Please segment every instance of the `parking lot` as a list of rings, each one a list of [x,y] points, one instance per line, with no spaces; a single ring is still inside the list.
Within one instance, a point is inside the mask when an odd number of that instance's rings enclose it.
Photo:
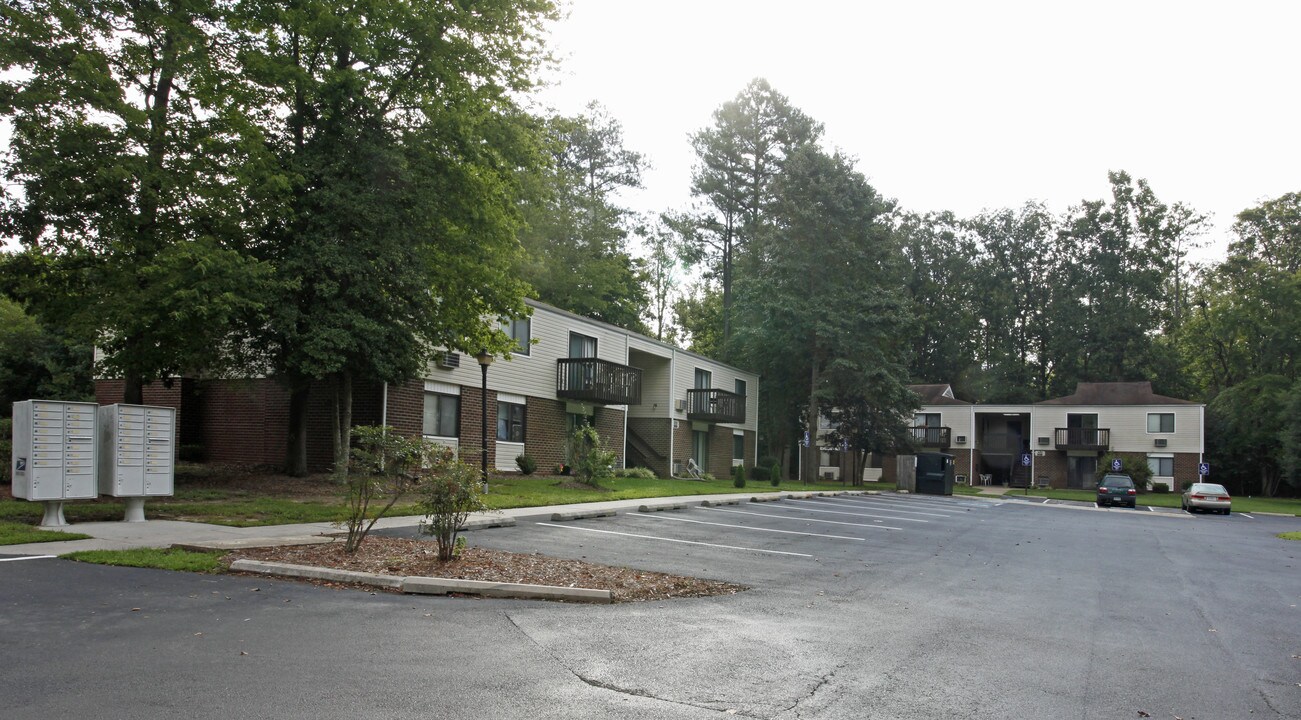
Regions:
[[[251,578],[201,576],[38,561],[0,565],[4,637],[15,658],[0,674],[18,718],[56,709],[77,717],[120,706],[124,717],[168,717],[183,707],[191,717],[272,714],[288,717],[706,718],[726,714],[763,718],[1099,717],[1300,718],[1301,578],[1296,559],[1301,546],[1273,534],[1301,528],[1298,518],[1202,516],[1023,501],[886,495],[789,499],[563,521],[521,514],[515,527],[468,532],[473,545],[728,580],[751,588],[737,595],[600,606],[533,601],[395,596]]]

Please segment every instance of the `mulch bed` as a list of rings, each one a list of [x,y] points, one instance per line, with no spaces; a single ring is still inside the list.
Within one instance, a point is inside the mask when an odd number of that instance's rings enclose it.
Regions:
[[[610,566],[537,554],[517,553],[468,546],[455,561],[439,562],[433,542],[370,535],[354,554],[344,553],[342,541],[326,544],[244,549],[226,555],[227,564],[241,558],[400,576],[420,576],[610,590],[615,602],[635,602],[734,594],[747,588],[732,583]]]

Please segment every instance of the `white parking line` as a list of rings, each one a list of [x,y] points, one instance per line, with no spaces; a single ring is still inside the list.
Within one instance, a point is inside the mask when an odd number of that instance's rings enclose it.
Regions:
[[[814,512],[847,515],[859,517],[871,517],[891,520],[894,521],[902,521],[920,523],[929,523],[933,521],[923,519],[898,517],[887,515],[880,515],[869,513],[845,511],[822,509],[808,508],[802,507],[792,508],[801,512]],[[815,501],[804,501],[791,499],[783,501],[783,503],[818,504],[822,504]],[[780,509],[782,505],[773,505],[773,509]]]
[[[758,552],[761,553],[803,557],[814,557],[809,554],[734,546],[645,535],[573,526],[561,525],[537,521],[537,525],[562,529],[622,536],[635,538],[719,548]]]
[[[928,512],[908,510],[898,510],[891,508],[888,512],[894,512],[917,515],[946,518],[952,517],[957,514],[965,513],[966,511],[947,513]],[[855,503],[862,507],[871,507],[881,509],[891,505],[890,501],[884,504],[872,503]],[[782,502],[811,502],[824,504],[829,501],[803,501],[791,499]],[[846,498],[846,500],[854,501],[859,500],[856,498]]]
[[[1237,513],[1239,516],[1254,520],[1256,518],[1246,513],[1241,512]]]
[[[54,555],[37,555],[35,556],[28,556],[5,558],[0,558],[0,562],[45,559],[52,559],[58,557]]]
[[[773,529],[696,520],[662,515],[626,515],[626,517],[633,517],[656,520],[666,520],[732,528],[775,533],[848,540],[865,542],[866,538],[784,530]]]
[[[861,523],[796,517],[788,514],[772,514],[710,507],[704,509],[720,512],[743,514],[781,519],[799,522],[811,522],[864,527],[873,529],[892,530],[899,530],[903,528],[866,523]]]

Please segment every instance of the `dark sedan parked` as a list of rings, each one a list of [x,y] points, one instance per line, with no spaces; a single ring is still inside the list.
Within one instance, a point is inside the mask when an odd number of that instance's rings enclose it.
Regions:
[[[1097,498],[1096,502],[1098,506],[1120,504],[1132,508],[1136,508],[1136,496],[1137,492],[1133,480],[1129,475],[1108,473],[1099,482],[1097,489]]]

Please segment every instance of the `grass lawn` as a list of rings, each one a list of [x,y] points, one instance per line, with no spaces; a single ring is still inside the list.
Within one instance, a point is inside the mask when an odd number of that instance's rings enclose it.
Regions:
[[[56,531],[40,530],[27,524],[0,520],[0,545],[6,545],[86,539],[91,536],[82,534]],[[37,514],[38,522],[40,513]]]
[[[211,573],[225,570],[219,560],[225,552],[197,552],[173,549],[146,548],[129,550],[100,550],[75,552],[60,556],[75,561],[109,565]]]
[[[1301,532],[1286,532],[1282,533],[1278,533],[1277,537],[1287,540],[1301,541]]]
[[[744,488],[735,488],[730,478],[702,481],[672,479],[606,478],[599,480],[600,489],[578,487],[566,477],[542,476],[507,476],[491,479],[486,504],[495,509],[529,507],[615,500],[714,494],[738,494],[751,495],[774,492],[828,491],[893,488],[893,484],[867,483],[859,487],[849,487],[836,483],[824,482],[806,485],[793,481],[784,482],[775,488],[769,481],[749,481]]]

